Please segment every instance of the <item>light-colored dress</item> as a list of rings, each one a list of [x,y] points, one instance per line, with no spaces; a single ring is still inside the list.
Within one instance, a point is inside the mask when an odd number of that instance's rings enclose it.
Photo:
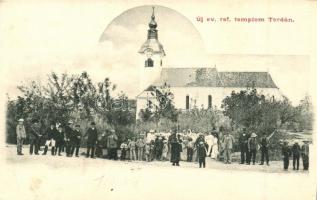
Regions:
[[[218,144],[218,140],[215,136],[214,139],[214,140],[212,148],[211,158],[213,159],[217,159],[218,153],[219,155]]]

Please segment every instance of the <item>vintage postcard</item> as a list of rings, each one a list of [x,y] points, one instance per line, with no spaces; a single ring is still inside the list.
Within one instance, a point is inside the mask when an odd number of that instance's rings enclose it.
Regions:
[[[119,1],[98,0],[90,1],[78,0],[38,1],[0,0],[1,129],[1,167],[0,200],[19,199],[180,199],[262,199],[313,200],[317,198],[315,113],[316,103],[316,68],[317,2],[305,0],[261,1],[170,1]]]

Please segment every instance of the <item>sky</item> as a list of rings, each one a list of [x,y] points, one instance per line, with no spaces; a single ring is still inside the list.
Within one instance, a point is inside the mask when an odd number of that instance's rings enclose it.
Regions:
[[[54,2],[40,1],[0,1],[0,60],[2,79],[2,89],[12,97],[16,97],[19,93],[16,86],[23,82],[34,80],[44,81],[49,71],[76,73],[87,71],[96,83],[108,76],[118,87],[117,91],[122,91],[133,99],[139,92],[138,87],[140,63],[138,51],[145,39],[152,10],[151,5],[145,0],[146,5],[134,2],[120,1],[94,1],[89,3],[82,1],[58,1]],[[164,59],[164,67],[212,67],[216,66],[219,71],[268,71],[271,75],[283,94],[296,104],[311,90],[311,61],[312,39],[313,35],[311,23],[313,12],[313,8],[309,2],[297,4],[295,0],[293,5],[280,3],[272,4],[256,4],[251,1],[244,3],[236,1],[210,1],[205,4],[188,3],[181,5],[174,0],[156,5],[155,13],[158,26],[159,41],[163,44],[166,55]],[[201,23],[196,20],[196,16],[211,17],[253,17],[286,16],[294,19],[295,23],[265,23],[261,24],[251,23]]]

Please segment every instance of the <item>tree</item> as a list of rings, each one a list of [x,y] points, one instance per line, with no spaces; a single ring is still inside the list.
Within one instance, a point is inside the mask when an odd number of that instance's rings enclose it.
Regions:
[[[65,73],[60,75],[53,72],[48,75],[46,84],[42,85],[40,81],[33,81],[28,84],[23,84],[17,87],[23,93],[15,101],[8,98],[7,119],[7,137],[10,142],[14,142],[16,121],[20,118],[24,118],[26,122],[26,128],[30,126],[28,123],[35,119],[39,120],[43,128],[46,128],[52,121],[66,124],[68,120],[72,119],[77,123],[83,124],[81,127],[85,129],[92,120],[96,122],[98,127],[103,130],[116,127],[123,126],[129,129],[134,130],[130,126],[135,120],[135,109],[128,109],[128,105],[131,101],[122,93],[116,98],[111,96],[111,92],[115,90],[116,86],[111,83],[109,78],[105,78],[103,82],[97,84],[97,86],[93,83],[87,72],[73,75],[69,75]]]
[[[175,123],[177,122],[178,115],[178,111],[175,107],[173,101],[174,97],[171,91],[170,92],[170,88],[166,83],[161,86],[153,86],[153,90],[150,94],[156,99],[153,101],[149,100],[149,101],[148,105],[146,109],[140,112],[140,116],[142,120],[145,120],[154,121],[158,124],[159,123],[161,119],[166,118],[170,120]]]
[[[248,128],[251,131],[255,131],[259,134],[271,133],[275,130],[281,127],[283,124],[297,120],[296,119],[296,112],[295,108],[291,105],[290,101],[285,97],[281,100],[277,101],[272,98],[268,98],[263,95],[258,94],[256,88],[250,88],[252,89],[243,90],[238,93],[232,92],[232,94],[224,99],[222,103],[222,107],[224,110],[224,115],[228,116],[236,125]]]

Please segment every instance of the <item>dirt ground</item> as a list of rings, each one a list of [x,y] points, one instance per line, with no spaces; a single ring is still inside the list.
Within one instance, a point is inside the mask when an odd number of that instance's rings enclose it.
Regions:
[[[290,170],[285,172],[282,168],[282,162],[273,161],[270,166],[252,165],[248,166],[235,163],[228,165],[207,158],[207,167],[200,169],[197,163],[180,162],[181,167],[171,166],[169,161],[163,162],[159,161],[147,162],[112,161],[98,158],[94,159],[86,158],[82,156],[78,158],[74,157],[43,155],[28,155],[28,147],[23,148],[24,156],[16,156],[16,147],[11,145],[2,147],[1,151],[7,153],[4,157],[5,165],[1,178],[4,185],[0,185],[0,199],[107,199],[196,199],[200,198],[207,199],[286,199],[285,194],[290,199],[315,199],[316,188],[314,188],[312,177],[301,169],[297,171]]]

